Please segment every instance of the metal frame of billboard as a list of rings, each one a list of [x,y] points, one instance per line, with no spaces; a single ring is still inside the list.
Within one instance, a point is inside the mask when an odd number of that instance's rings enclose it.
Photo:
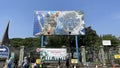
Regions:
[[[35,11],[34,18],[34,28],[33,35],[37,36],[44,35],[84,35],[85,33],[84,26],[85,28],[85,26],[83,18],[84,15],[83,12],[79,11]]]

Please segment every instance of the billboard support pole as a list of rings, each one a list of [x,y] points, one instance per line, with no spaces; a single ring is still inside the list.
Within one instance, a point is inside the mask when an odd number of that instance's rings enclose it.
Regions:
[[[68,34],[68,51],[69,57],[71,57],[70,54],[70,36]]]
[[[44,45],[44,35],[41,35],[41,47],[45,46]]]
[[[43,34],[41,35],[41,49],[43,46],[44,45],[44,35]],[[40,54],[40,59],[42,59]],[[43,61],[43,60],[42,60]]]
[[[76,55],[78,60],[78,64],[80,64],[79,54],[78,43],[78,36],[75,36],[76,46]]]

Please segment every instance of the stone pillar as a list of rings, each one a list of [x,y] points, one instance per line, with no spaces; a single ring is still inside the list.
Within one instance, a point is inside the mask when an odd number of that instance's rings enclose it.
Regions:
[[[103,47],[105,46],[100,46],[100,50],[102,59],[102,62],[103,66],[106,66],[105,56]]]
[[[85,66],[86,64],[86,58],[85,51],[86,53],[85,49],[85,46],[81,46],[81,52],[82,62]]]
[[[120,46],[116,46],[118,47],[118,52],[120,55]]]
[[[20,49],[19,59],[18,66],[22,66],[21,65],[23,61],[24,53],[24,46],[21,46]]]

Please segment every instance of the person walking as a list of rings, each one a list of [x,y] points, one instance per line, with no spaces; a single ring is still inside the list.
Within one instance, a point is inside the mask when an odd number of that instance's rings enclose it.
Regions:
[[[18,58],[16,57],[14,61],[14,68],[18,68]]]
[[[59,57],[58,64],[58,68],[60,68],[61,64],[60,59]]]
[[[67,55],[66,60],[66,68],[69,68],[69,57]]]
[[[22,64],[22,68],[30,68],[28,66],[28,62],[27,57],[24,57],[23,63]]]
[[[11,59],[7,59],[7,68],[12,68],[12,57],[9,58]]]
[[[34,64],[36,63],[36,59],[33,55],[31,62],[31,64],[32,68],[34,68]]]

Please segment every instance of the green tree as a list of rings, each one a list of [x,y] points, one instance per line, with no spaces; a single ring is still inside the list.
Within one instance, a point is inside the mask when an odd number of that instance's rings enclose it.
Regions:
[[[89,47],[94,46],[98,46],[102,45],[102,40],[111,40],[112,46],[116,46],[120,45],[120,39],[116,37],[111,35],[111,34],[104,35],[102,36],[98,36],[95,30],[92,29],[90,25],[89,27],[86,27],[85,30],[85,35],[78,35],[78,41],[79,47],[82,46],[91,46]],[[53,36],[53,35],[51,36],[44,36],[44,43],[45,41],[44,45],[47,47],[54,48],[62,47],[63,45],[67,47],[70,45],[70,47],[75,47],[75,36],[73,35],[67,36],[69,35],[63,35],[55,36],[57,35]],[[41,37],[39,38],[40,37],[37,37],[33,38],[23,38],[25,39],[21,38],[14,38],[10,39],[10,42],[11,46],[17,47],[21,46],[30,47],[40,47],[41,45]]]
[[[40,46],[40,39],[38,38],[24,38],[26,39],[20,38],[13,38],[9,40],[11,41],[10,42],[11,46],[17,47],[21,46],[32,47]]]
[[[99,41],[100,39],[95,30],[92,29],[90,25],[89,27],[85,28],[86,33],[84,34],[86,35],[82,36],[79,37],[79,41],[81,41],[80,45],[87,46],[98,46],[100,44]]]
[[[22,42],[24,46],[31,47],[41,46],[40,45],[40,39],[38,38],[25,38]]]
[[[23,42],[21,42],[25,39],[19,38],[12,38],[14,39],[10,39],[10,42],[11,46],[18,47],[23,45]]]

